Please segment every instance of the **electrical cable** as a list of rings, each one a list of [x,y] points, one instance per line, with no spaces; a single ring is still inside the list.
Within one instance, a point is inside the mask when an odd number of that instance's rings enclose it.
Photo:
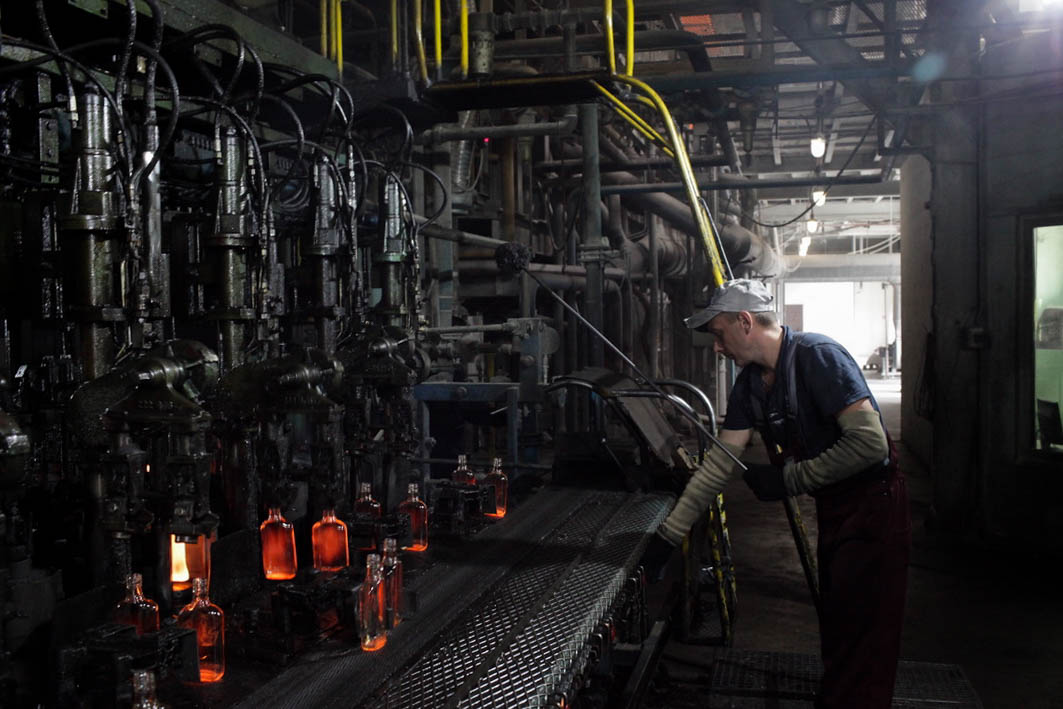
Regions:
[[[443,202],[434,214],[422,223],[417,226],[421,229],[434,223],[443,213],[449,201],[449,196],[444,182],[438,174],[426,166],[411,162],[404,162],[403,165],[413,168],[421,170],[433,178],[435,182],[439,185],[444,197]]]
[[[128,28],[125,42],[123,43],[115,79],[115,96],[117,100],[118,118],[122,116],[124,111],[123,98],[129,64],[136,36],[137,22],[137,12],[135,0],[126,0],[126,6],[128,13]]]
[[[849,166],[862,146],[870,132],[873,122],[872,120],[868,124],[863,134],[843,165],[833,177],[825,179],[824,184],[824,194],[829,194],[830,189],[835,185],[837,180]],[[787,221],[775,224],[761,222],[751,217],[747,217],[751,222],[759,226],[767,228],[776,228],[786,226],[795,223],[811,212],[815,205],[810,199],[808,207],[795,217]],[[743,187],[742,182],[736,181],[734,187],[736,189],[748,189],[748,187]]]
[[[52,50],[58,53],[60,50],[49,25],[44,7],[44,0],[36,0],[36,10],[37,18],[48,45]],[[57,62],[60,73],[66,83],[68,94],[68,102],[72,110],[76,116],[77,110],[77,106],[76,102],[77,98],[72,79],[65,63]]]

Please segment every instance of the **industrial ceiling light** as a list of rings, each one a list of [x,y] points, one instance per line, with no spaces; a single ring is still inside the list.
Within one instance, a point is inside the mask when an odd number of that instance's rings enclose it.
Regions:
[[[812,191],[812,202],[814,206],[822,206],[825,204],[826,196],[826,191],[822,189],[817,189]]]
[[[822,132],[818,132],[810,141],[810,152],[813,157],[817,159],[821,158],[825,155],[826,149],[826,139]]]
[[[810,215],[808,219],[805,224],[807,233],[812,234],[817,232],[819,228],[819,223],[816,219],[813,211]]]
[[[799,256],[804,258],[807,254],[811,243],[811,236],[803,236],[799,243]]]

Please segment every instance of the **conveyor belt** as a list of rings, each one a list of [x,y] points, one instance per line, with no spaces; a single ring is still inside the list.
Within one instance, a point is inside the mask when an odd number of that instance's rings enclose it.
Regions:
[[[626,578],[632,573],[646,539],[666,513],[670,502],[665,496],[546,488],[512,513],[510,517],[468,541],[469,557],[461,563],[438,564],[417,580],[418,613],[391,632],[386,648],[374,653],[353,652],[308,662],[289,668],[238,705],[256,709],[297,706],[337,707],[538,706],[564,685],[567,674],[579,665],[591,634],[611,608]]]

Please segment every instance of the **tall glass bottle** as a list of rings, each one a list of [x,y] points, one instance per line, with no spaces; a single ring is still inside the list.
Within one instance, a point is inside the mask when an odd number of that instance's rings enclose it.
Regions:
[[[142,576],[138,572],[126,576],[126,595],[116,606],[114,616],[115,622],[135,626],[138,635],[148,632],[156,632],[159,628],[159,619],[158,604],[144,596],[142,585]]]
[[[133,696],[133,702],[132,709],[161,709],[162,705],[157,702],[156,695],[156,681],[154,672],[150,670],[134,670],[132,674]]]
[[[349,562],[347,527],[345,523],[336,517],[335,510],[330,508],[324,511],[321,519],[312,526],[312,541],[314,564],[315,568],[322,571],[337,571],[346,567]]]
[[[468,468],[467,461],[467,455],[458,455],[458,464],[452,474],[452,480],[457,483],[468,485],[476,485],[476,480],[472,471]]]
[[[206,579],[196,578],[193,582],[193,601],[182,609],[178,615],[177,625],[196,631],[199,660],[199,673],[201,682],[212,682],[219,681],[225,673],[225,650],[224,613],[218,606],[210,602],[208,595],[208,583]]]
[[[359,486],[359,495],[355,502],[355,512],[360,521],[366,522],[378,520],[382,514],[381,504],[372,497],[372,488],[371,483],[363,482]],[[375,524],[370,540],[358,548],[365,551],[376,551],[378,544]]]
[[[486,513],[486,516],[494,518],[501,518],[505,516],[508,503],[508,478],[502,470],[502,459],[497,457],[493,459],[492,468],[483,481],[483,485],[494,489],[495,507],[495,513]]]
[[[398,505],[398,513],[409,516],[412,537],[410,546],[402,548],[407,551],[420,552],[427,550],[428,546],[428,507],[418,496],[418,483],[409,483],[408,488],[408,498]]]
[[[381,560],[382,572],[385,590],[386,618],[386,628],[393,628],[399,624],[403,609],[403,565],[398,553],[397,539],[393,538],[385,538],[383,548],[383,554]]]
[[[297,569],[297,562],[295,541],[293,525],[284,518],[277,507],[270,507],[268,518],[261,524],[260,530],[262,549],[262,560],[265,577],[271,580],[287,580],[295,577]]]
[[[381,561],[379,554],[368,554],[366,565],[366,574],[359,595],[359,618],[361,645],[362,649],[368,651],[380,650],[386,643],[386,609],[385,588],[382,576]]]

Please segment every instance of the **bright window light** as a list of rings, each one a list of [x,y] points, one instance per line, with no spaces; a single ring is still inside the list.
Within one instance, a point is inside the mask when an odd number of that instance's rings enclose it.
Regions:
[[[804,258],[807,254],[811,243],[811,236],[803,236],[799,243],[799,256]]]

